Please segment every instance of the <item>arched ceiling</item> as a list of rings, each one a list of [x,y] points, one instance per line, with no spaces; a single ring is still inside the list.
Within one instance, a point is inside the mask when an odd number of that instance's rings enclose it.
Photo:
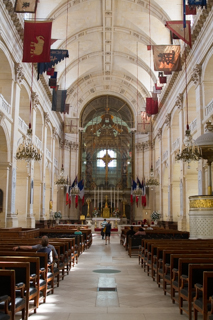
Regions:
[[[51,49],[69,49],[69,58],[57,65],[58,77],[58,84],[63,89],[67,89],[69,94],[68,101],[75,108],[78,104],[76,98],[76,89],[79,101],[84,101],[87,91],[87,101],[97,95],[100,90],[106,94],[119,93],[125,101],[130,100],[138,108],[138,98],[136,93],[142,101],[139,106],[141,110],[145,107],[145,98],[149,96],[158,75],[154,70],[150,53],[147,49],[147,44],[170,44],[170,32],[165,26],[165,20],[182,20],[182,0],[101,0],[46,0],[38,2],[37,18],[53,18],[52,39],[59,39],[52,45]],[[92,96],[88,99],[88,92]]]

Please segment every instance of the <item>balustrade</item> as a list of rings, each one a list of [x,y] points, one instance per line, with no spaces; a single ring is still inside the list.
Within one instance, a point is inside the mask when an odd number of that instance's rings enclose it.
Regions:
[[[192,134],[197,128],[197,118],[195,119],[189,124],[189,128]]]
[[[20,116],[19,119],[19,127],[23,132],[25,135],[27,133],[28,127],[28,126],[25,122]]]
[[[212,101],[204,108],[205,112],[205,118],[209,117],[213,112],[213,98]]]
[[[177,138],[172,144],[172,153],[174,151],[180,147],[180,138]]]
[[[9,115],[11,115],[11,106],[4,98],[2,94],[0,94],[0,110],[1,110],[5,113]]]
[[[165,161],[168,157],[168,149],[163,155],[163,161]]]
[[[46,147],[46,157],[51,160],[51,153]]]

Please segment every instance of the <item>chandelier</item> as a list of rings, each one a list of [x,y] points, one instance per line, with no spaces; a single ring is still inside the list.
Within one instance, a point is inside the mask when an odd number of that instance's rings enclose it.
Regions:
[[[141,196],[142,195],[142,191],[139,187],[139,186],[138,182],[136,188],[133,192],[133,195],[136,196]]]
[[[17,151],[16,156],[15,155],[16,160],[24,160],[28,162],[33,161],[31,160],[40,161],[42,157],[42,156],[40,152],[33,146],[32,141],[32,130],[30,127],[27,131],[26,137],[24,137],[24,139],[20,146],[19,145],[19,150]]]
[[[176,154],[175,159],[177,161],[182,160],[180,161],[186,162],[188,163],[188,167],[190,170],[190,163],[193,161],[199,161],[202,157],[198,147],[196,145],[195,147],[194,141],[190,132],[189,128],[187,128],[187,130],[185,132],[184,144],[185,148],[184,147],[181,153],[180,151]]]
[[[150,179],[146,181],[146,185],[147,187],[151,187],[158,186],[159,184],[158,180],[154,178],[154,175],[153,168],[151,165],[150,175]]]
[[[77,183],[76,182],[74,186],[71,190],[71,195],[76,196],[80,194],[80,190]]]
[[[62,166],[59,179],[55,182],[55,184],[62,187],[63,188],[65,186],[67,186],[67,179],[65,179],[64,174],[64,169],[63,164]]]

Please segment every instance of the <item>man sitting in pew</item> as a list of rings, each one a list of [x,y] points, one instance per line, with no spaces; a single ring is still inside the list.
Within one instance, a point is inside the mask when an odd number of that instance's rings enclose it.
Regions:
[[[38,251],[43,248],[43,247],[42,243],[46,244],[48,245],[46,245],[49,250],[50,248],[52,252],[53,249],[53,253],[54,259],[58,259],[58,255],[56,250],[54,246],[50,244],[49,245],[49,240],[47,236],[43,236],[41,239],[41,243],[36,245],[30,246],[19,246],[13,247],[14,252],[15,251],[20,249],[21,250],[30,250],[35,249],[39,252],[48,252],[46,251]]]

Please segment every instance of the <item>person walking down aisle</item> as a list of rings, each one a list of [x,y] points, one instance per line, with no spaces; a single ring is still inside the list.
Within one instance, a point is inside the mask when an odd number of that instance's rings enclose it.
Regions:
[[[101,230],[102,240],[104,240],[105,233],[106,233],[104,229],[105,229],[105,227],[107,224],[107,222],[105,218],[104,220],[101,224],[102,228]]]
[[[108,239],[108,244],[110,244],[110,240],[111,230],[111,224],[109,220],[108,223],[106,225],[105,240],[105,245],[107,245],[107,241]]]

